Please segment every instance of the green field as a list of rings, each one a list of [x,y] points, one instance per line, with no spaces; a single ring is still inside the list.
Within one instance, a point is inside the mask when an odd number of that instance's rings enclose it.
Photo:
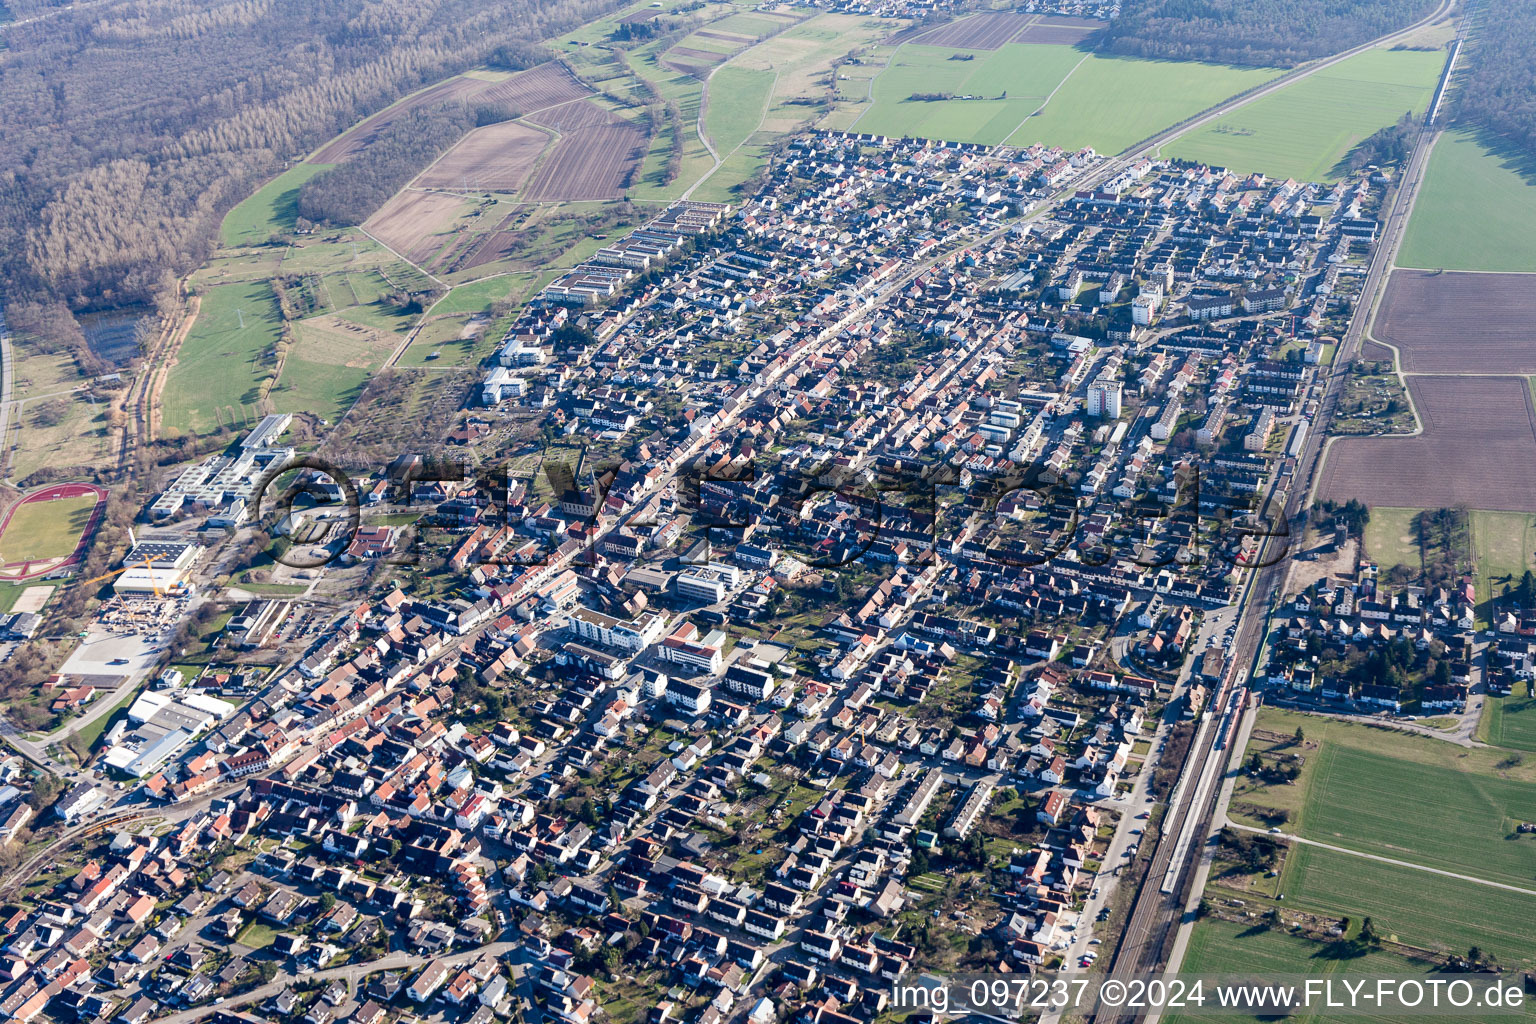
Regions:
[[[1515,836],[1515,826],[1521,821],[1536,821],[1536,786],[1417,762],[1404,757],[1394,758],[1325,740],[1308,769],[1311,776],[1301,817],[1286,830],[1334,845],[1519,886],[1536,888],[1536,836]]]
[[[1366,555],[1377,563],[1383,572],[1400,565],[1417,574],[1423,566],[1414,520],[1421,510],[1389,507],[1372,507],[1364,536]]]
[[[676,104],[680,119],[676,127],[682,134],[682,160],[678,175],[670,182],[662,184],[671,146],[672,125],[665,131],[655,133],[632,192],[635,199],[674,199],[713,166],[713,162],[698,133],[697,127],[704,91],[703,83],[692,76],[663,65],[659,58],[660,47],[653,44],[630,53],[629,62],[635,75],[646,80],[667,100]]]
[[[162,399],[164,430],[168,433],[209,432],[224,424],[253,422],[259,418],[255,406],[258,381],[266,371],[262,358],[279,340],[282,322],[273,292],[265,280],[215,285],[203,294],[200,311],[178,353],[166,383]]]
[[[290,355],[285,362],[278,384],[270,394],[274,411],[312,414],[334,424],[363,390],[374,368],[316,361]]]
[[[333,165],[325,164],[299,164],[281,174],[232,209],[221,224],[221,241],[227,246],[262,244],[273,234],[292,231],[296,220],[299,188],[307,181]]]
[[[1526,569],[1536,571],[1536,517],[1524,513],[1481,510],[1472,510],[1469,515],[1473,553],[1476,560],[1477,603],[1483,607],[1495,595],[1515,586]],[[1414,519],[1421,510],[1389,507],[1371,508],[1371,517],[1365,529],[1365,552],[1384,572],[1400,564],[1416,574],[1421,570],[1423,563]]]
[[[513,297],[522,297],[530,291],[538,275],[530,272],[494,276],[454,287],[432,310],[432,314],[477,313],[487,310],[494,302]]]
[[[1472,541],[1477,567],[1477,599],[1480,606],[1507,588],[1513,588],[1526,570],[1536,570],[1536,518],[1526,513],[1485,511],[1479,510],[1470,514]]]
[[[1405,112],[1425,110],[1445,61],[1441,51],[1371,49],[1231,112],[1218,121],[1163,147],[1165,155],[1224,166],[1239,172],[1262,172],[1272,176],[1309,181],[1330,181],[1342,176],[1342,162],[1356,145],[1377,131],[1395,123]]]
[[[1084,56],[1075,49],[1065,45],[1008,44],[987,53],[924,45],[903,45],[896,53],[889,67],[873,80],[873,101],[853,127],[859,132],[997,144],[1010,137]],[[913,94],[951,94],[956,99],[925,101],[912,99]],[[950,59],[962,55],[974,56],[972,60]]]
[[[1499,747],[1517,750],[1536,752],[1536,699],[1530,696],[1528,684],[1518,683],[1510,697],[1489,697],[1485,699],[1483,717],[1479,724],[1478,738]]]
[[[436,317],[422,327],[402,356],[398,365],[408,367],[445,367],[463,365],[473,360],[483,341],[483,334],[473,333],[467,338],[460,337],[471,318],[466,315],[461,314],[445,317]]]
[[[1462,954],[1474,944],[1494,953],[1506,965],[1529,965],[1536,954],[1530,944],[1531,922],[1536,919],[1536,897],[1387,864],[1296,843],[1287,857],[1282,877],[1285,907],[1354,918],[1372,917],[1378,934],[1423,949]],[[1467,874],[1477,870],[1476,857],[1464,858],[1460,869]],[[1536,888],[1526,877],[1526,888]]]
[[[1319,842],[1522,887],[1536,888],[1536,836],[1516,836],[1515,824],[1536,819],[1536,767],[1508,761],[1506,752],[1493,748],[1467,748],[1435,739],[1327,718],[1264,708],[1248,751],[1302,754],[1305,763],[1296,784],[1258,785],[1244,777],[1234,799],[1233,819],[1258,827],[1267,823],[1241,812],[1241,803],[1292,811],[1285,830]],[[1289,739],[1299,726],[1305,733],[1305,747],[1296,747]],[[1265,742],[1258,734],[1286,737],[1284,745]]]
[[[720,68],[709,78],[708,105],[705,117],[705,129],[722,160],[745,141],[756,129],[762,119],[775,82],[775,76],[772,72],[728,65]]]
[[[1202,920],[1194,926],[1181,971],[1191,973],[1222,974],[1306,975],[1313,977],[1356,975],[1408,976],[1427,972],[1422,963],[1383,949],[1361,950],[1344,943],[1326,945],[1257,924],[1251,927],[1218,920]],[[1326,1021],[1395,1022],[1399,1019],[1388,1015],[1355,1014],[1344,1016],[1322,1014],[1296,1015],[1286,1018],[1301,1024],[1319,1024]],[[1182,1011],[1162,1018],[1170,1024],[1186,1021],[1217,1019],[1216,1015]],[[1256,1019],[1226,1014],[1219,1019]]]
[[[1089,145],[1105,155],[1118,152],[1233,95],[1262,84],[1281,74],[1277,69],[1240,68],[1195,62],[1159,61],[1090,55],[1069,75],[1039,114],[1026,120],[1008,142],[1022,147],[1039,141],[1073,151]]]
[[[1431,155],[1397,259],[1398,266],[1473,271],[1536,272],[1536,170],[1528,160],[1495,139],[1467,131],[1451,131],[1440,136]]]
[[[0,563],[65,557],[73,552],[89,522],[97,500],[94,494],[47,501],[29,502],[18,506],[0,536]]]

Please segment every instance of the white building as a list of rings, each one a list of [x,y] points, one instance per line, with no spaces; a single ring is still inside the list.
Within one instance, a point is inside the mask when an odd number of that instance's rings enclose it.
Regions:
[[[663,614],[645,613],[632,621],[624,621],[587,608],[578,608],[571,615],[570,624],[574,631],[583,638],[614,648],[637,653],[659,639],[667,621]]]
[[[1275,425],[1275,414],[1272,408],[1266,406],[1261,409],[1252,424],[1250,431],[1244,438],[1244,448],[1248,451],[1263,451],[1267,445]]]
[[[150,507],[151,515],[158,517],[170,516],[189,503],[212,509],[226,508],[238,500],[243,519],[244,506],[252,498],[256,487],[269,467],[286,462],[294,455],[293,447],[279,447],[274,444],[292,422],[290,414],[273,414],[265,417],[247,436],[234,454],[216,454],[183,471]]]
[[[1089,386],[1087,397],[1087,415],[1112,419],[1118,418],[1122,411],[1123,385],[1120,381],[1104,377],[1100,377]]]
[[[494,406],[510,398],[521,398],[527,391],[526,381],[516,375],[504,365],[493,368],[483,381],[481,399],[483,405]]]
[[[673,581],[678,597],[709,603],[716,603],[724,599],[740,583],[740,573],[735,567],[724,563],[711,562],[706,565],[692,567],[681,572]]]
[[[1151,427],[1149,433],[1154,440],[1161,441],[1167,441],[1172,435],[1176,428],[1182,409],[1182,403],[1176,399],[1171,399],[1165,406],[1157,421]]]

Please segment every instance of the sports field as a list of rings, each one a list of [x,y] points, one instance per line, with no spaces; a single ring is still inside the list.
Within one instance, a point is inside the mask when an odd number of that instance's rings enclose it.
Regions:
[[[299,189],[307,180],[334,165],[328,164],[299,164],[289,169],[233,208],[221,224],[221,240],[225,246],[252,245],[264,242],[273,234],[293,231],[295,225]]]
[[[1069,45],[1007,44],[992,52],[979,52],[932,46],[906,45],[897,50],[889,66],[872,83],[873,102],[853,126],[859,132],[997,144],[1012,136],[1018,128],[1084,56]],[[938,100],[913,99],[918,95],[947,95],[954,98]]]
[[[1516,750],[1536,752],[1536,698],[1530,697],[1528,684],[1520,683],[1509,697],[1487,697],[1483,715],[1479,727],[1478,739],[1496,746]]]
[[[92,492],[42,500],[23,500],[5,521],[0,536],[0,563],[30,562],[67,557],[74,552],[98,502],[98,494]]]
[[[1073,151],[1088,145],[1103,154],[1114,154],[1233,95],[1273,79],[1281,72],[1273,69],[1240,68],[1196,62],[1160,61],[1091,55],[1071,72],[1039,114],[1025,121],[1008,141],[1019,146],[1042,142]]]
[[[1414,268],[1514,272],[1536,272],[1536,166],[1496,140],[1471,131],[1449,131],[1438,137],[1416,198],[1404,241],[1397,257],[1397,265]]]
[[[167,379],[162,398],[162,426],[167,435],[185,432],[206,433],[223,425],[253,423],[261,417],[256,413],[257,383],[264,374],[263,356],[279,341],[282,322],[272,289],[264,279],[211,286],[202,296],[199,313],[179,351]]]
[[[1164,147],[1164,155],[1224,166],[1239,172],[1262,172],[1271,176],[1309,181],[1331,181],[1341,177],[1341,163],[1355,146],[1377,131],[1395,123],[1405,112],[1425,110],[1444,64],[1444,54],[1438,51],[1371,49],[1235,110],[1219,120]]]

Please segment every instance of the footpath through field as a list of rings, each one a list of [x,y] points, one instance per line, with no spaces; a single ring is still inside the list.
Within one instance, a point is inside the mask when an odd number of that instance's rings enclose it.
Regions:
[[[1276,832],[1237,823],[1227,820],[1226,826],[1236,830],[1262,835],[1266,835],[1296,843],[1317,847],[1331,851],[1399,867],[1411,869],[1490,887],[1536,897],[1536,889],[1530,889],[1426,866],[1407,861],[1375,855],[1306,838],[1290,833]]]

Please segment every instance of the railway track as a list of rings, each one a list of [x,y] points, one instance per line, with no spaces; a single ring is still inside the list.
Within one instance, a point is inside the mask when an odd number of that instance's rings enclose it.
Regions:
[[[151,819],[159,819],[164,816],[151,811],[134,811],[117,815],[71,829],[61,834],[40,851],[5,876],[4,880],[0,882],[0,901],[8,900],[47,864],[55,858],[63,848],[139,821]]]
[[[1236,678],[1227,678],[1208,706],[1228,709],[1226,716],[1214,714],[1203,720],[1193,740],[1163,828],[1114,954],[1112,974],[1121,977],[1158,972],[1166,962],[1201,859],[1197,849],[1210,834],[1219,806],[1220,781],[1241,754],[1228,740],[1238,732],[1244,709],[1238,697],[1247,692]],[[1396,187],[1386,202],[1382,228],[1350,326],[1342,339],[1295,473],[1282,499],[1286,523],[1293,523],[1306,507],[1327,447],[1325,431],[1337,405],[1349,367],[1361,350],[1423,174],[1428,149],[1439,129],[1427,119],[1416,138]],[[1239,603],[1243,609],[1230,663],[1247,673],[1255,663],[1267,623],[1285,580],[1283,552],[1276,558],[1275,545],[1286,538],[1266,538],[1259,551],[1259,567]],[[1131,1020],[1133,1016],[1116,1010],[1098,1015],[1098,1021]],[[1460,46],[1451,52],[1441,85],[1448,81]],[[1464,17],[1458,30],[1458,45],[1467,27]],[[1437,20],[1444,8],[1425,21]]]

